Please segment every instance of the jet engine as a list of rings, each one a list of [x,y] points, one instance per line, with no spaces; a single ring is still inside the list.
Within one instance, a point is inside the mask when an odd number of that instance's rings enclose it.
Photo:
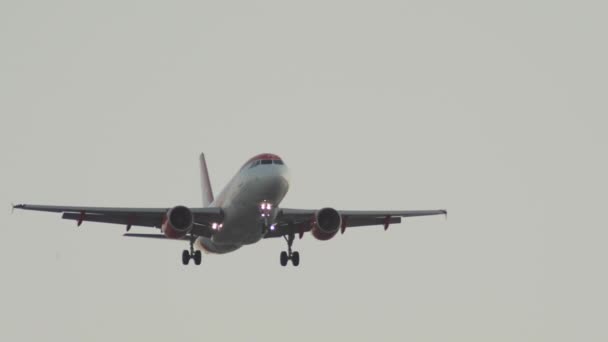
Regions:
[[[319,240],[328,240],[335,236],[341,226],[342,220],[341,216],[338,211],[332,208],[323,208],[315,213],[315,221],[312,228],[311,232],[314,237]]]
[[[178,239],[182,238],[188,234],[192,228],[194,220],[192,212],[187,207],[181,206],[176,206],[168,211],[164,218],[162,223],[161,230],[166,237],[173,239]]]

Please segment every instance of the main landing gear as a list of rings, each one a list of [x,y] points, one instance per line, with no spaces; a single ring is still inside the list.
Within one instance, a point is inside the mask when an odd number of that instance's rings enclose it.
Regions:
[[[202,254],[200,250],[194,250],[194,246],[193,246],[196,239],[193,235],[190,238],[190,250],[184,250],[182,253],[182,261],[183,265],[188,265],[190,259],[193,259],[196,265],[200,265],[202,260]]]
[[[292,233],[284,237],[288,245],[288,251],[282,251],[280,255],[280,260],[281,266],[286,266],[289,260],[291,260],[293,265],[297,267],[300,263],[300,259],[299,252],[295,251],[292,252],[292,245],[295,238],[295,235]]]

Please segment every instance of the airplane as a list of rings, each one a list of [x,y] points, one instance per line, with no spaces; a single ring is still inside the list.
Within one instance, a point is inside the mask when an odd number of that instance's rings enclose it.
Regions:
[[[85,221],[126,225],[126,237],[184,240],[189,241],[190,248],[182,252],[182,264],[187,265],[191,259],[197,265],[201,264],[202,250],[208,253],[221,254],[232,252],[246,245],[250,245],[267,238],[284,238],[287,243],[287,251],[280,252],[280,264],[285,267],[290,260],[295,267],[300,264],[300,252],[291,250],[296,234],[301,239],[305,233],[309,233],[316,239],[325,241],[333,238],[339,232],[344,233],[347,228],[379,225],[387,229],[390,224],[401,223],[402,218],[435,215],[447,215],[447,210],[339,210],[329,207],[318,209],[299,209],[283,208],[279,206],[289,189],[289,168],[278,155],[267,153],[256,155],[246,162],[218,195],[214,197],[204,153],[200,157],[200,173],[203,207],[188,207],[180,205],[169,208],[134,208],[67,206],[23,204],[13,205],[13,209],[29,210],[62,213],[62,219],[75,220],[78,227]],[[133,225],[160,229],[160,233],[152,234],[128,233]]]

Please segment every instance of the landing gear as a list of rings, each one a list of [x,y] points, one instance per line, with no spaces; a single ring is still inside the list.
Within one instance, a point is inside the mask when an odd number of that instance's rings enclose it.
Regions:
[[[260,204],[260,214],[262,219],[261,228],[262,236],[265,236],[268,232],[270,228],[270,217],[272,213],[272,204],[268,202],[265,201]]]
[[[292,257],[291,258],[293,266],[297,266],[296,267],[299,265],[300,259],[299,253],[300,252],[296,251],[292,253]]]
[[[190,258],[190,254],[188,250],[184,250],[182,254],[182,261],[183,265],[188,265]]]
[[[280,260],[281,266],[286,266],[288,262],[289,257],[287,253],[288,252],[282,251],[280,255]]]
[[[193,258],[196,265],[200,265],[202,260],[202,254],[200,250],[198,250],[194,252]]]
[[[190,236],[190,250],[184,250],[182,253],[182,261],[183,265],[188,265],[190,258],[194,260],[195,265],[200,265],[202,260],[202,254],[200,250],[194,250],[194,246],[193,246],[196,238],[194,236]]]
[[[261,230],[262,236],[265,236],[269,230],[269,227],[266,219],[265,221],[261,222]]]
[[[286,236],[284,236],[284,237],[288,245],[288,251],[282,251],[280,255],[280,262],[281,266],[286,266],[289,260],[291,260],[293,265],[297,267],[299,265],[300,261],[300,257],[299,252],[295,251],[292,252],[292,247],[295,236],[294,234],[290,234]]]

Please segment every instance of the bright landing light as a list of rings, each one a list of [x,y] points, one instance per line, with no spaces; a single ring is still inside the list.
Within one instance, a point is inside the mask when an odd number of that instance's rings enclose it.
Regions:
[[[272,204],[271,203],[263,202],[260,204],[260,208],[263,210],[271,210],[272,206]]]

